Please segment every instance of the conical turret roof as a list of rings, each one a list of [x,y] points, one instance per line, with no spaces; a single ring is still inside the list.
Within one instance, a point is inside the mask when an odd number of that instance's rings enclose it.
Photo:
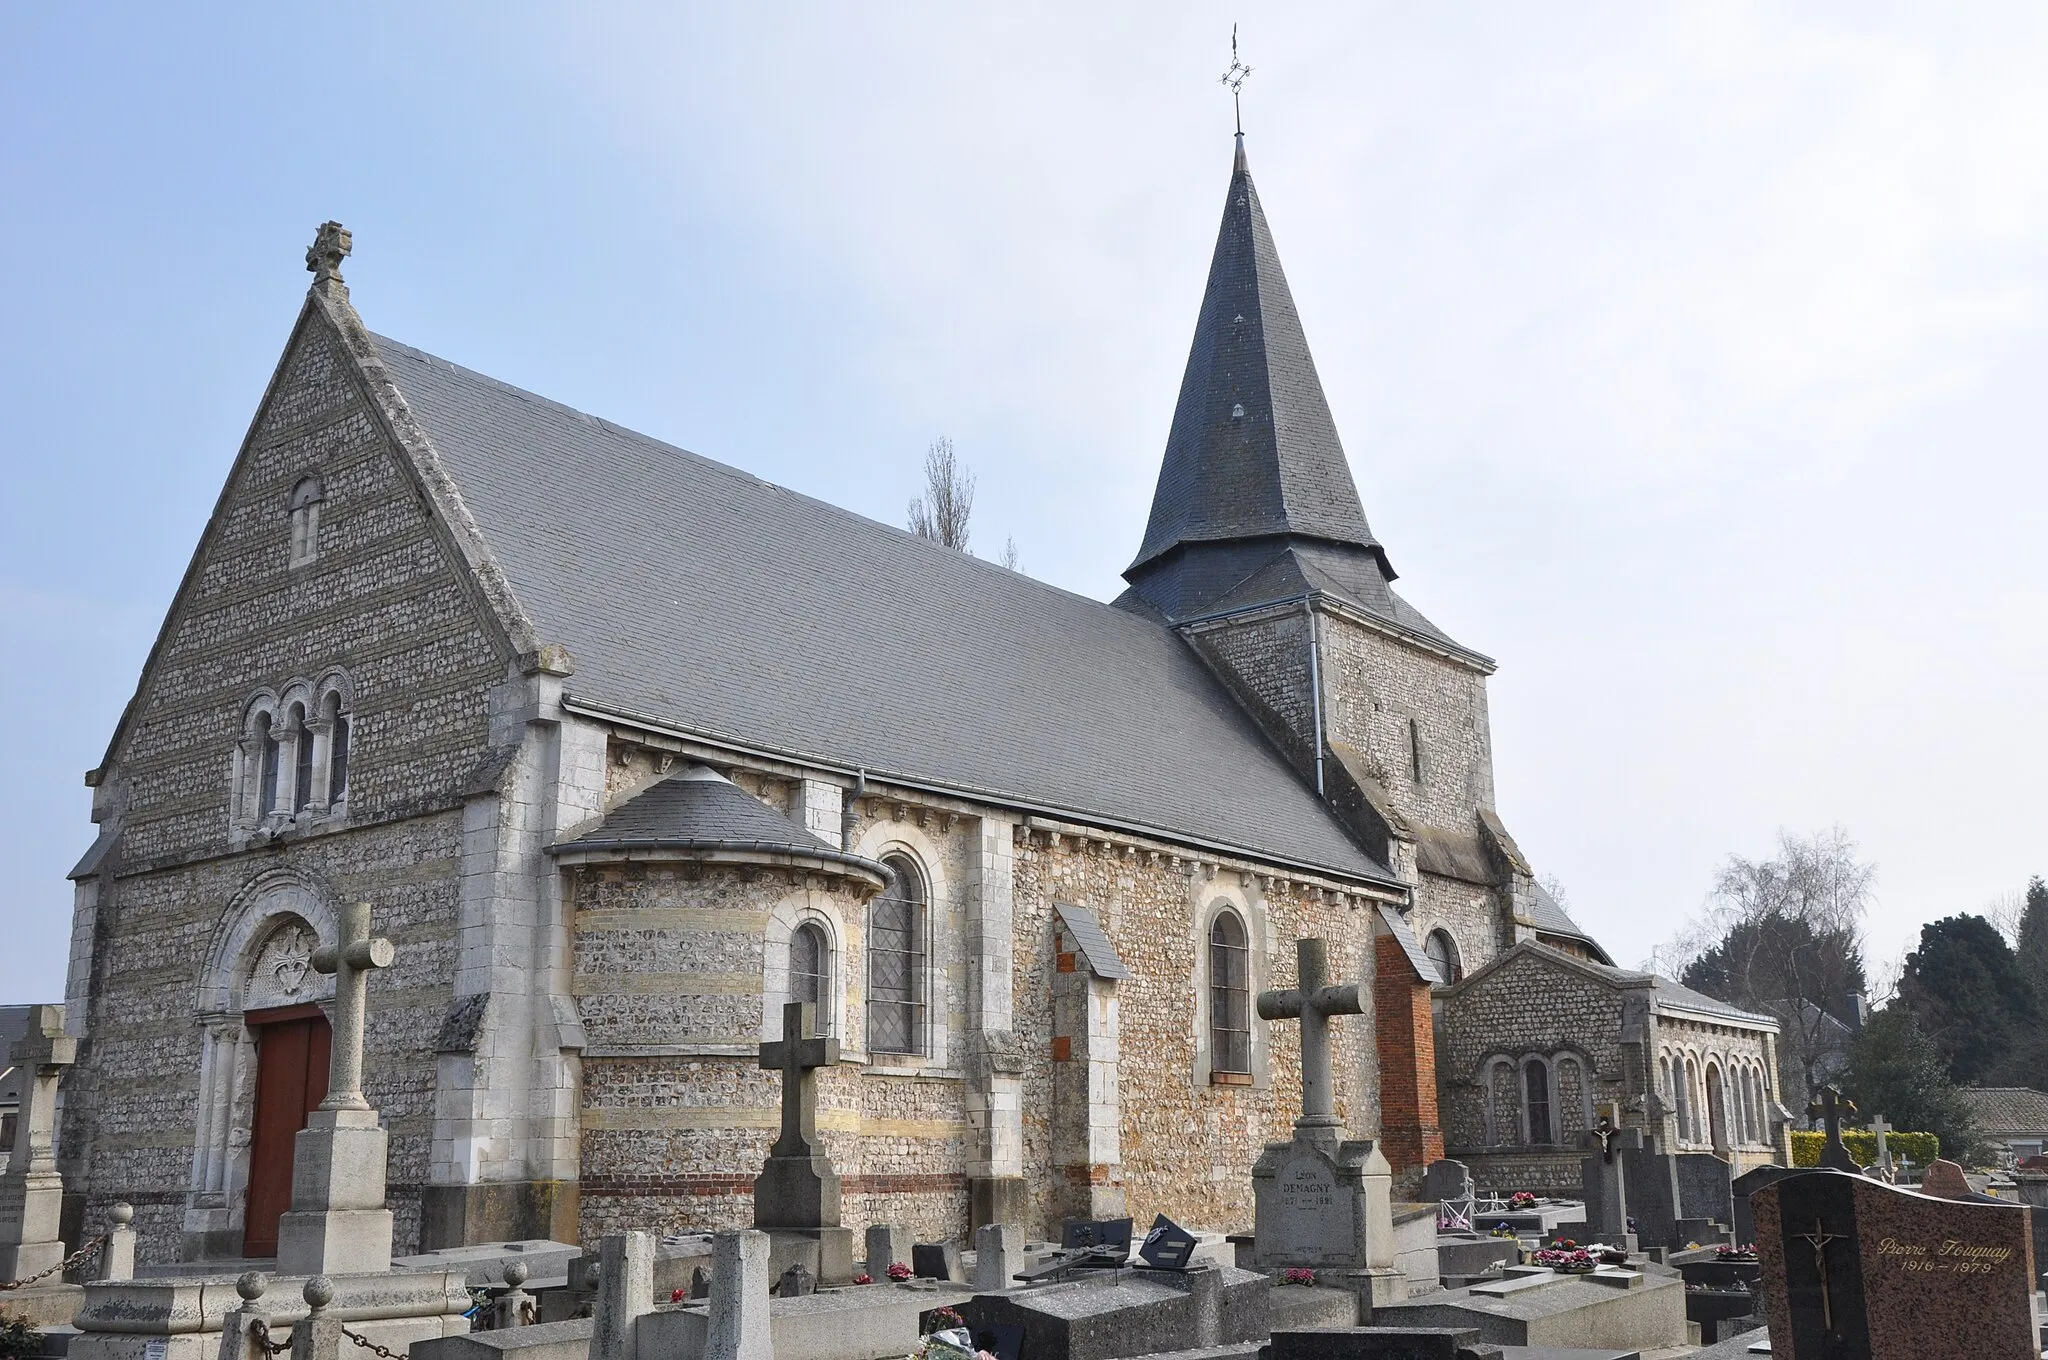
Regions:
[[[1368,525],[1239,139],[1220,231],[1144,540],[1126,577],[1146,595],[1145,578],[1165,568],[1175,550],[1214,545],[1249,547],[1248,540],[1315,540],[1368,553],[1385,581],[1395,576]]]

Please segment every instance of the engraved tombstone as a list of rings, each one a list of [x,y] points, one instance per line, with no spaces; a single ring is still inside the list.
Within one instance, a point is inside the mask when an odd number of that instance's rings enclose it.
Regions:
[[[1332,985],[1328,979],[1327,946],[1321,939],[1297,941],[1298,988],[1260,994],[1257,1007],[1263,1019],[1298,1019],[1301,1025],[1302,1111],[1290,1142],[1269,1144],[1253,1169],[1255,1216],[1253,1265],[1267,1272],[1302,1267],[1319,1271],[1327,1284],[1349,1288],[1374,1305],[1395,1301],[1405,1295],[1404,1278],[1394,1267],[1390,1167],[1373,1140],[1343,1140],[1340,1120],[1335,1117],[1328,1030],[1331,1015],[1363,1013],[1363,997],[1357,984]]]
[[[1755,1192],[1751,1199],[1774,1360],[2038,1360],[2040,1350],[2034,1314],[2034,1260],[2026,1206],[1944,1200],[1889,1186],[1860,1175],[1825,1169],[1787,1176]]]

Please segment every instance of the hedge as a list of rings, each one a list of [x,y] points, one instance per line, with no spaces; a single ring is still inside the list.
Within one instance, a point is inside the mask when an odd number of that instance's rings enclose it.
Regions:
[[[1940,1156],[1940,1145],[1936,1134],[1921,1132],[1887,1132],[1887,1147],[1895,1162],[1901,1158],[1909,1159],[1915,1167],[1923,1167]],[[1793,1163],[1796,1167],[1817,1167],[1827,1137],[1823,1132],[1793,1131],[1792,1135]],[[1841,1134],[1844,1147],[1859,1165],[1877,1162],[1876,1136],[1868,1130],[1844,1129]]]

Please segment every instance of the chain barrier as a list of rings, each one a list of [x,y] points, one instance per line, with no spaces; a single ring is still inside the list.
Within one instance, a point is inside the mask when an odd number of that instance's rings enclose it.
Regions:
[[[249,1323],[248,1336],[265,1355],[275,1357],[286,1353],[291,1349],[289,1340],[279,1342],[270,1340],[269,1326],[266,1320],[258,1318]]]
[[[404,1352],[394,1351],[371,1341],[343,1325],[341,1329],[342,1335],[359,1347],[369,1350],[381,1360],[408,1360]]]
[[[34,1284],[52,1275],[69,1271],[85,1262],[107,1242],[108,1236],[103,1234],[90,1240],[68,1257],[38,1274],[20,1280],[0,1282],[0,1292],[17,1290]]]

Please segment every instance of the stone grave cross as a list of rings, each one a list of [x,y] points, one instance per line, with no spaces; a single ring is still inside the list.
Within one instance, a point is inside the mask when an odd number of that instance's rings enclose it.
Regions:
[[[1341,1125],[1334,1112],[1334,1095],[1328,1033],[1330,1016],[1365,1012],[1359,984],[1330,985],[1327,941],[1313,938],[1297,940],[1297,987],[1260,993],[1257,1013],[1267,1021],[1292,1019],[1300,1021],[1300,1050],[1302,1073],[1302,1111],[1294,1126],[1297,1139],[1334,1148],[1340,1140]]]
[[[369,971],[391,966],[396,954],[391,940],[370,935],[370,903],[358,902],[343,906],[338,914],[338,939],[334,946],[323,946],[313,954],[311,962],[317,972],[336,975],[335,1005],[328,1092],[318,1108],[325,1110],[367,1110],[372,1108],[361,1091],[367,980]]]
[[[65,1256],[59,1225],[63,1187],[53,1150],[56,1093],[63,1069],[76,1059],[77,1039],[65,1035],[63,1006],[44,1005],[29,1007],[25,1032],[13,1046],[8,1060],[21,1072],[20,1099],[14,1143],[4,1176],[0,1176],[0,1283],[25,1279],[56,1266]]]
[[[761,1068],[782,1073],[781,1133],[770,1155],[778,1157],[811,1155],[816,1145],[817,1068],[835,1065],[841,1060],[837,1039],[815,1035],[815,1004],[789,1001],[783,1008],[783,1039],[761,1045],[759,1061]]]
[[[1844,1116],[1857,1114],[1856,1106],[1832,1087],[1824,1085],[1808,1109],[1808,1118],[1822,1118],[1826,1133],[1826,1139],[1820,1158],[1821,1166],[1856,1174],[1861,1169],[1848,1154],[1841,1140],[1841,1124]]]
[[[1871,1126],[1876,1142],[1877,1164],[1888,1182],[1894,1180],[1894,1171],[1887,1141],[1887,1134],[1893,1130],[1881,1114],[1873,1118]]]

